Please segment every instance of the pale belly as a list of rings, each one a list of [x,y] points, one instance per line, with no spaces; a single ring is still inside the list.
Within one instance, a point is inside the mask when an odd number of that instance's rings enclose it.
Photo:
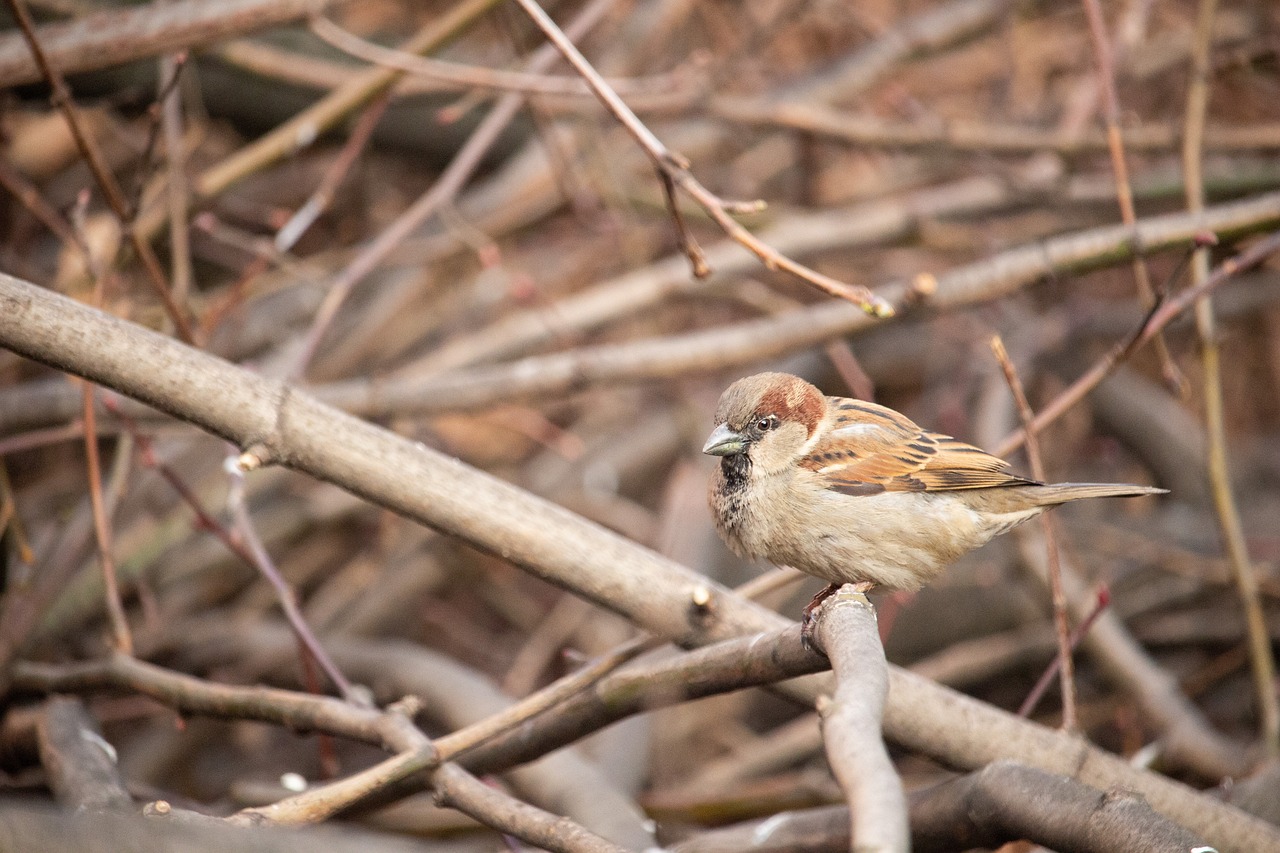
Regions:
[[[970,508],[958,493],[889,492],[865,496],[849,496],[827,491],[814,493],[806,506],[779,512],[778,508],[795,502],[761,501],[775,511],[755,513],[735,530],[724,531],[739,553],[763,557],[777,564],[788,565],[835,583],[870,581],[887,588],[913,590],[933,579],[954,560],[1042,511],[1038,508],[1003,514],[981,513]]]

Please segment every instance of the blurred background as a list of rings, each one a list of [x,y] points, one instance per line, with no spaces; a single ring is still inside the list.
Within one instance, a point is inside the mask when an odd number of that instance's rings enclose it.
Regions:
[[[713,270],[695,279],[653,167],[631,137],[560,61],[538,74],[520,72],[544,38],[514,4],[376,1],[330,4],[321,22],[291,21],[262,30],[230,19],[188,49],[130,40],[136,56],[100,69],[83,45],[61,52],[82,120],[121,187],[129,222],[112,213],[12,23],[1,35],[0,269],[152,327],[175,331],[130,234],[153,248],[195,345],[268,375],[293,378],[327,400],[533,491],[732,586],[777,568],[738,562],[717,539],[704,498],[713,461],[699,454],[719,392],[735,378],[765,368],[800,373],[830,394],[871,397],[930,427],[995,451],[1019,425],[1017,408],[989,342],[1000,335],[1037,412],[1140,326],[1149,309],[1139,279],[1161,294],[1189,287],[1188,234],[1136,266],[1114,239],[1047,274],[998,275],[1005,253],[1124,222],[1114,166],[1123,161],[1138,222],[1186,211],[1183,158],[1198,5],[1181,0],[1102,3],[1115,92],[1102,82],[1085,4],[963,0],[551,3],[546,9],[565,28],[585,11],[598,19],[577,43],[645,123],[720,198],[768,202],[739,220],[765,243],[844,283],[923,293],[892,320],[872,320],[735,247],[702,208],[681,196],[681,219]],[[1154,483],[1170,496],[1072,506],[1055,516],[1080,615],[1103,610],[1213,727],[1251,758],[1160,763],[1160,727],[1126,669],[1092,646],[1076,657],[1081,729],[1097,744],[1204,785],[1255,766],[1266,740],[1243,611],[1211,486],[1202,336],[1188,311],[1038,435],[1047,480]],[[427,691],[431,731],[452,730],[502,698],[522,696],[633,635],[634,627],[507,564],[301,475],[273,468],[250,475],[245,500],[254,528],[341,669],[385,700]],[[208,528],[233,529],[224,460],[234,449],[191,428],[100,392],[95,423],[115,561],[141,656],[226,682],[298,685],[305,676],[269,585]],[[61,661],[101,655],[110,645],[90,504],[80,385],[0,351],[0,523],[5,582],[0,638],[6,656]],[[667,841],[699,828],[837,800],[812,711],[758,690],[645,714],[578,745],[583,761],[648,812]],[[917,597],[879,602],[889,659],[1013,711],[1055,656],[1042,533],[1031,524],[967,557]],[[152,701],[124,695],[92,702],[136,792],[220,813],[280,796],[283,772],[321,780],[371,763],[376,752],[250,723],[181,719]],[[1280,271],[1267,263],[1224,284],[1214,297],[1229,478],[1268,636],[1274,639],[1280,579]],[[1208,31],[1208,109],[1200,165],[1207,207],[1263,200],[1280,184],[1280,6],[1265,0],[1223,0]],[[497,840],[419,796],[363,819],[455,849],[496,849]],[[1242,215],[1210,254],[1220,262],[1280,219],[1276,212]],[[43,26],[110,8],[97,2],[46,0],[29,4]],[[820,584],[807,577],[764,594],[766,602],[793,618]],[[382,73],[348,108],[298,128],[286,122]],[[908,788],[942,778],[942,768],[901,755]],[[1061,702],[1054,681],[1032,716],[1056,726]],[[508,123],[489,119],[512,90],[525,96]],[[41,782],[15,770],[4,785],[37,796]],[[202,522],[174,488],[176,480],[209,512]],[[409,44],[432,64],[376,49]],[[282,134],[294,142],[272,153],[261,141]],[[1108,123],[1125,145],[1108,148]]]

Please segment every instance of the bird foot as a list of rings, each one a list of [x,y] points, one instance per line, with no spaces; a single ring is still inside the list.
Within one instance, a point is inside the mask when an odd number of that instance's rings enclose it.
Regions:
[[[837,583],[830,583],[816,594],[807,606],[803,609],[801,624],[801,636],[802,646],[810,651],[824,654],[814,643],[815,620],[814,614],[824,601],[837,592],[844,585]],[[875,583],[868,581],[860,581],[852,584],[854,591],[865,594],[875,587]]]
[[[803,647],[810,651],[822,654],[821,650],[817,648],[813,641],[813,633],[815,624],[814,613],[823,602],[840,588],[840,584],[830,583],[816,594],[802,612],[801,629],[801,639]]]

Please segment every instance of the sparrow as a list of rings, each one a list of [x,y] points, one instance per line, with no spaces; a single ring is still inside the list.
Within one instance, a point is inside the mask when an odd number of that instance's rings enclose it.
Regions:
[[[845,582],[913,592],[934,579],[955,559],[1056,505],[1080,499],[1164,494],[1167,490],[1139,485],[1070,483],[1046,484],[1009,474],[1007,462],[952,437],[926,430],[893,409],[861,400],[824,396],[815,386],[794,375],[769,372],[738,379],[721,395],[715,417],[717,424],[702,451],[722,459],[712,479],[709,499],[719,534],[737,555],[787,565],[831,582],[805,610],[806,624],[814,607]]]

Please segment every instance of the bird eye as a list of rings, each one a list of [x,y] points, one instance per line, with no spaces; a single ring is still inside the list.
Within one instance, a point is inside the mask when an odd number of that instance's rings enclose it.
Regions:
[[[764,432],[774,428],[777,423],[777,419],[771,415],[759,419],[756,426],[759,431]]]

